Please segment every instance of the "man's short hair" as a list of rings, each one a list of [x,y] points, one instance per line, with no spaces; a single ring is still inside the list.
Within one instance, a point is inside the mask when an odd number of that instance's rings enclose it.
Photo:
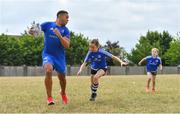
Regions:
[[[67,14],[68,14],[68,12],[64,10],[61,10],[57,12],[57,18],[62,15]]]

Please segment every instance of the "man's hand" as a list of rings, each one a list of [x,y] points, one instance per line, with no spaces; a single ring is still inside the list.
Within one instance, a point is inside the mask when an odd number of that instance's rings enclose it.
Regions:
[[[52,30],[54,31],[53,32],[60,38],[62,38],[62,36],[58,29],[56,28]]]
[[[53,31],[60,40],[62,44],[65,48],[69,48],[70,44],[70,40],[68,38],[64,37],[63,38],[60,32],[56,27],[54,30],[53,28]]]
[[[141,66],[141,62],[139,62],[138,65]]]

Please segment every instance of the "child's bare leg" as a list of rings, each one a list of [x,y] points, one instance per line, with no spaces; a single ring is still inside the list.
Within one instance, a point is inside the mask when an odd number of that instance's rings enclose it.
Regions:
[[[104,70],[101,69],[93,76],[92,81],[92,90],[95,90],[91,92],[96,92],[97,89],[99,84],[99,78],[100,78],[105,74]]]
[[[148,76],[147,83],[146,87],[149,88],[152,77],[152,74],[151,73],[147,73]]]
[[[94,75],[91,75],[90,82],[91,80],[91,84],[90,88],[92,88]]]
[[[151,78],[149,77],[148,76],[146,88],[147,87],[148,89],[151,81]]]
[[[150,73],[146,74],[148,75],[148,77],[146,85],[146,92],[149,92],[149,88],[152,76],[152,74]]]
[[[92,92],[91,96],[90,101],[95,101],[95,99],[97,95],[97,93],[96,93],[98,88],[99,82],[99,78],[101,78],[105,73],[105,71],[101,69],[99,70],[98,71],[93,77],[92,75],[91,81],[92,85],[91,86],[91,92]]]
[[[155,91],[155,82],[156,76],[154,74],[152,77],[152,91]]]

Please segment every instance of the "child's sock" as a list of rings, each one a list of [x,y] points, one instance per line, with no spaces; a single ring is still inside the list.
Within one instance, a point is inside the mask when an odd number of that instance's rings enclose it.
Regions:
[[[97,91],[98,85],[100,84],[93,84],[92,83],[91,88],[92,93],[96,93]]]

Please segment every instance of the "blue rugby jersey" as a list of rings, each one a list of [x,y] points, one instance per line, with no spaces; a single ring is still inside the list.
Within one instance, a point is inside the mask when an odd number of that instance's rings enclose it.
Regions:
[[[147,72],[157,72],[158,68],[159,65],[162,64],[161,59],[160,57],[147,56],[145,59],[147,63],[146,66]]]
[[[99,48],[97,52],[88,51],[88,52],[84,61],[84,62],[88,63],[89,61],[91,64],[91,69],[96,70],[103,68],[107,68],[107,64],[106,59],[108,57],[112,58],[113,55],[110,53],[101,48]]]

